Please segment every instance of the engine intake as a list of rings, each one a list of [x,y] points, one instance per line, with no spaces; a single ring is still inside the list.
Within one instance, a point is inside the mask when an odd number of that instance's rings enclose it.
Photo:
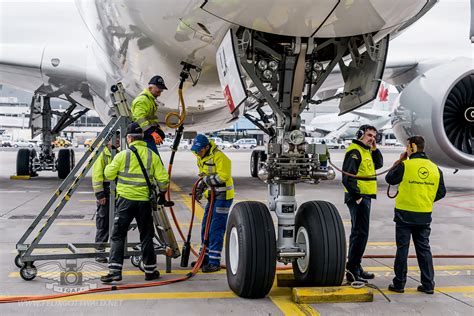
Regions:
[[[426,141],[425,151],[433,161],[442,166],[459,169],[467,169],[474,168],[474,154],[473,150],[474,134],[474,60],[467,58],[459,58],[431,69],[416,78],[403,90],[398,99],[392,122],[394,133],[402,143],[409,137],[415,135],[422,135]]]

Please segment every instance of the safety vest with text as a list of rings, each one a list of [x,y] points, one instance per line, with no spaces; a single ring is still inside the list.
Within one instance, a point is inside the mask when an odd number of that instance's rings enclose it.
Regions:
[[[356,178],[357,182],[357,186],[359,190],[361,195],[376,195],[377,191],[377,183],[375,175],[375,167],[372,156],[371,150],[363,147],[355,143],[351,143],[347,149],[346,154],[351,151],[355,149],[359,152],[361,157],[361,161],[356,175],[363,177],[369,177],[367,179],[363,178],[363,179]],[[344,188],[344,192],[348,192],[346,188]]]
[[[398,194],[396,198],[395,208],[401,210],[413,212],[421,212],[425,213],[432,212],[433,205],[439,185],[440,175],[438,167],[434,163],[427,159],[419,158],[415,158],[404,161],[404,172],[402,180],[398,188]]]
[[[204,175],[203,180],[206,184],[215,188],[216,192],[216,199],[229,200],[234,198],[234,187],[233,180],[231,176],[231,161],[225,154],[220,151],[212,140],[210,142],[211,147],[209,151],[209,154],[202,158],[196,155],[198,160],[197,162],[200,174]],[[204,195],[207,199],[209,195],[209,190],[206,190]]]

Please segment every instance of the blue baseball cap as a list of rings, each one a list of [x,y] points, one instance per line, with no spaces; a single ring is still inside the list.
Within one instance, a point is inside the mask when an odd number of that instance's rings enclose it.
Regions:
[[[208,145],[209,145],[209,141],[207,137],[206,136],[202,134],[198,134],[195,138],[193,142],[193,144],[191,148],[191,151],[198,153],[200,150]]]

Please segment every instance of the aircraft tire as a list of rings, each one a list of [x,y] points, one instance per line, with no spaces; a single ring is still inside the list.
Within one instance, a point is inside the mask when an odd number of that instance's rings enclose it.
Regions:
[[[60,149],[58,153],[57,164],[58,177],[61,179],[65,179],[74,167],[75,163],[74,151],[71,149]]]
[[[33,149],[29,149],[23,148],[18,151],[17,156],[16,167],[16,171],[18,176],[28,176],[33,174],[32,169],[32,160],[36,155],[36,151]]]
[[[252,177],[256,178],[258,175],[258,167],[260,152],[260,150],[253,150],[251,154],[250,165],[250,173]]]
[[[233,292],[239,296],[245,298],[263,298],[268,294],[273,284],[276,271],[276,243],[275,232],[271,216],[266,205],[260,202],[250,201],[236,203],[230,213],[227,226],[225,252],[227,268],[226,270],[228,283]]]
[[[302,258],[295,259],[292,264],[295,278],[299,285],[306,286],[337,286],[341,285],[344,278],[346,255],[346,246],[344,226],[341,218],[336,207],[331,203],[324,201],[308,201],[300,206],[296,215],[295,226],[295,232],[296,244],[308,254]]]

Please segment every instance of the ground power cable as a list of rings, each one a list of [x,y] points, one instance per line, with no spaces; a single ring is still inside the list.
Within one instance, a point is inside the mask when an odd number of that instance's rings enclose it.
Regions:
[[[181,282],[188,280],[195,276],[199,271],[203,262],[208,244],[209,233],[212,217],[212,212],[210,212],[207,217],[204,235],[204,239],[202,243],[201,251],[195,265],[191,271],[182,277],[161,281],[145,283],[122,285],[114,285],[73,293],[65,293],[52,295],[32,296],[0,297],[0,303],[8,303],[32,301],[38,301],[56,299],[81,295],[88,294],[92,294],[112,291],[121,290],[144,288],[160,286]],[[195,183],[193,187],[192,204],[192,211],[195,212],[196,196],[196,189],[202,179],[200,178]],[[210,190],[210,200],[209,198],[210,209],[213,209],[215,198],[215,190]]]

